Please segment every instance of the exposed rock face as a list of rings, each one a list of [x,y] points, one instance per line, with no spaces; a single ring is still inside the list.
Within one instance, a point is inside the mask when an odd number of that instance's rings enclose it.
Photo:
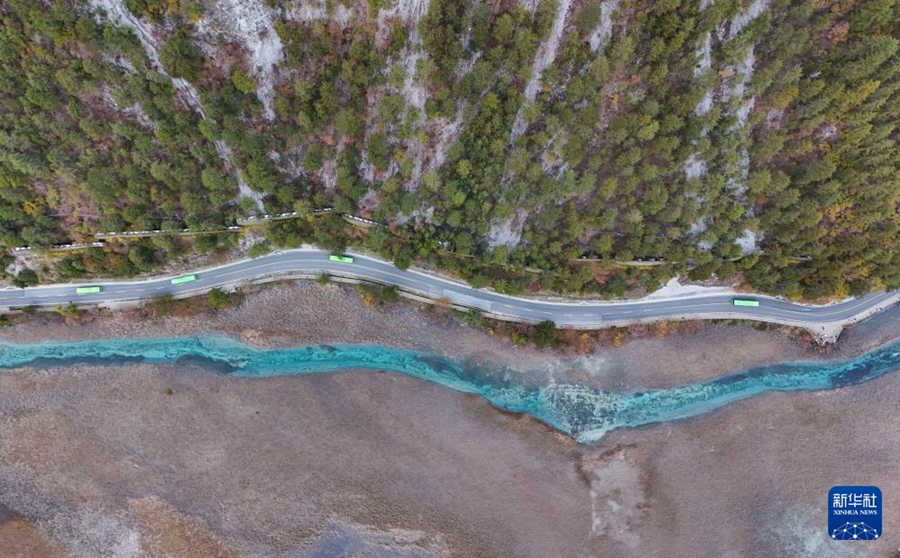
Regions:
[[[277,64],[283,59],[282,44],[273,24],[275,19],[272,9],[265,5],[264,0],[222,0],[213,3],[197,26],[200,32],[214,38],[220,32],[239,41],[247,51],[249,71],[256,77],[258,85],[257,94],[263,105],[265,117],[270,121],[275,120],[274,103],[276,80],[275,72]]]

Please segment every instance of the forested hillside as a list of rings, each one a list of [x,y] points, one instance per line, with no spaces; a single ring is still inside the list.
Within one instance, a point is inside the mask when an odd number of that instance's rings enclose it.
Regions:
[[[405,266],[417,258],[507,293],[540,289],[615,295],[683,273],[697,280],[742,278],[753,288],[794,297],[842,296],[900,286],[900,8],[893,0],[844,1],[800,0],[496,0],[323,0],[0,0],[0,241],[6,248],[90,242],[98,232],[162,229],[212,230],[251,216],[296,211],[297,217],[263,226],[269,248],[313,242],[333,249],[365,245]],[[131,276],[188,252],[235,242],[233,233],[198,237],[158,236],[67,255],[41,274],[65,280],[99,272]],[[386,225],[360,229],[339,216],[358,215]]]

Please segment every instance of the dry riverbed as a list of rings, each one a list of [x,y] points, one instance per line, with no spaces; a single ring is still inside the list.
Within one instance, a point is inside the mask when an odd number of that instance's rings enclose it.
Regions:
[[[141,365],[0,372],[0,556],[284,556],[596,556],[851,555],[824,537],[825,495],[835,484],[876,484],[889,500],[900,495],[898,375],[831,392],[764,395],[685,421],[614,432],[596,446],[581,446],[530,418],[499,412],[481,400],[399,375],[361,372],[251,380],[222,377],[194,367]],[[376,343],[436,353],[522,374],[585,382],[609,389],[631,390],[693,382],[757,364],[797,359],[842,358],[900,335],[900,310],[885,312],[845,333],[837,348],[825,353],[794,335],[742,326],[690,325],[666,336],[647,328],[616,349],[609,343],[583,355],[515,345],[504,335],[474,331],[441,312],[398,303],[381,312],[370,310],[352,288],[308,283],[265,287],[224,312],[147,319],[137,312],[91,314],[76,321],[51,316],[1,330],[6,341],[22,341],[221,333],[263,348],[325,343]],[[888,532],[883,540],[853,549],[884,557],[899,546],[897,534]],[[896,511],[889,511],[884,525],[900,525]]]

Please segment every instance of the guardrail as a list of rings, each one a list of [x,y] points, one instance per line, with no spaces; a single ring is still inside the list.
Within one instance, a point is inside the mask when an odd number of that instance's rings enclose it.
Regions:
[[[236,220],[237,225],[211,229],[199,230],[185,229],[124,231],[100,233],[95,233],[94,237],[98,240],[140,238],[145,237],[174,235],[185,236],[238,232],[245,226],[261,225],[273,221],[292,219],[300,217],[300,213],[294,211],[271,215],[251,216]],[[74,250],[105,246],[104,242],[55,245],[46,249],[50,251],[57,251]],[[369,226],[387,227],[384,224],[368,219],[348,214],[340,214],[344,219]],[[14,253],[22,253],[32,251],[32,246],[21,246],[10,249]],[[335,208],[325,208],[312,210],[312,215],[319,215],[333,212]]]
[[[149,237],[153,236],[179,235],[215,234],[225,232],[237,232],[242,230],[242,226],[229,226],[216,229],[202,230],[181,229],[165,230],[126,231],[122,232],[96,233],[94,237],[100,239],[119,238]]]
[[[267,223],[265,222],[298,218],[302,215],[295,211],[291,212],[286,212],[273,215],[266,214],[259,216],[251,216],[241,219],[236,219],[236,222],[241,225],[248,226],[252,226]],[[312,215],[317,215],[334,211],[334,208],[328,208],[316,209],[311,211]]]
[[[387,228],[387,226],[381,223],[368,219],[347,214],[343,214],[342,216],[345,220],[362,224],[366,226],[376,226],[383,227]]]
[[[57,245],[52,246],[47,250],[56,251],[71,251],[90,248],[102,247],[106,244],[102,242],[94,242],[92,243],[76,243]],[[28,246],[22,247],[15,247],[11,250],[15,253],[23,253],[32,251],[32,248]]]

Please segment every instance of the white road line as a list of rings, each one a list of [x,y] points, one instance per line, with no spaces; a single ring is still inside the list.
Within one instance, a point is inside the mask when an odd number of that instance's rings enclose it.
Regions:
[[[507,315],[522,317],[540,315],[572,317],[585,325],[601,323],[601,312],[608,318],[638,313],[646,317],[700,314],[725,315],[736,313],[730,303],[731,295],[718,294],[679,300],[643,300],[611,303],[534,301],[471,288],[464,284],[415,270],[398,270],[386,262],[354,254],[360,260],[354,265],[333,265],[327,259],[328,252],[305,251],[281,252],[259,258],[196,271],[200,281],[180,288],[170,286],[168,277],[140,281],[107,283],[105,295],[121,296],[78,299],[87,302],[100,302],[111,299],[122,300],[137,298],[143,293],[171,288],[174,293],[186,293],[217,285],[255,279],[262,276],[294,272],[322,272],[382,282],[392,282],[406,289],[432,296],[448,290],[464,303],[491,305],[496,309],[505,308]],[[741,309],[740,315],[762,320],[794,320],[809,324],[852,320],[861,310],[880,305],[897,296],[896,291],[847,301],[829,306],[799,306],[763,295],[751,295],[761,299],[762,307],[753,310]],[[38,287],[19,291],[0,291],[0,304],[17,305],[28,299],[72,299],[75,285]]]

